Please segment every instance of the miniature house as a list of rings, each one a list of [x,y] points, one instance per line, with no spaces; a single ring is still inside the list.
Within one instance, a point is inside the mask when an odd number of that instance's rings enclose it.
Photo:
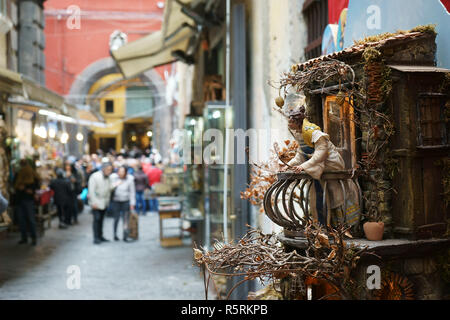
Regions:
[[[353,68],[357,82],[370,77],[363,54],[367,48],[375,48],[381,55],[384,70],[376,75],[386,93],[379,111],[388,118],[393,128],[386,128],[381,125],[370,133],[356,126],[352,119],[354,110],[346,103],[336,103],[339,88],[348,84],[329,81],[324,85],[311,83],[304,92],[307,98],[307,112],[310,120],[320,126],[340,152],[346,164],[346,169],[355,168],[366,156],[367,144],[378,137],[384,137],[389,129],[392,133],[380,154],[379,165],[372,170],[377,179],[360,179],[361,205],[364,214],[371,205],[376,207],[385,223],[384,241],[370,241],[363,239],[352,239],[347,242],[367,247],[381,259],[364,258],[360,261],[355,276],[363,288],[367,277],[366,267],[376,263],[383,271],[383,289],[373,291],[361,290],[360,299],[442,299],[449,291],[448,276],[442,273],[449,261],[449,207],[448,203],[450,143],[448,118],[450,85],[450,70],[436,67],[436,34],[427,29],[384,36],[358,43],[349,48],[296,65],[297,70],[304,70],[319,61],[336,60],[344,62]],[[274,221],[284,227],[285,232],[278,237],[289,250],[306,249],[305,244],[295,232],[295,226],[282,217],[272,196],[281,196],[284,208],[293,209],[292,205],[283,202],[288,196],[286,192],[291,182],[279,181],[285,179],[296,179],[281,172],[275,187],[268,190],[265,200],[266,213]],[[284,297],[291,300],[296,293],[291,288],[295,285],[290,281],[291,295]],[[377,192],[371,192],[373,184],[378,184]],[[396,288],[398,294],[394,294],[390,288]],[[287,209],[290,217],[295,218]],[[324,289],[323,285],[316,293]],[[309,185],[300,183],[301,187]]]
[[[391,139],[387,150],[395,165],[390,174],[384,174],[385,180],[378,182],[386,185],[385,190],[374,198],[364,197],[367,201],[376,201],[386,226],[386,238],[406,237],[412,239],[436,237],[442,237],[447,230],[447,221],[449,217],[449,207],[445,205],[443,177],[445,161],[450,156],[449,124],[445,107],[448,100],[448,86],[445,90],[445,83],[448,79],[449,70],[435,67],[435,35],[427,32],[413,32],[395,36],[376,42],[369,42],[351,47],[342,51],[311,60],[298,67],[305,67],[317,60],[336,59],[354,67],[357,80],[364,74],[363,51],[369,46],[375,47],[381,52],[385,65],[390,68],[391,91],[384,103],[384,109],[394,125],[394,134]],[[351,110],[346,103],[342,107],[336,104],[337,83],[329,83],[326,87],[318,86],[305,93],[308,99],[309,114],[323,130],[329,134],[332,141],[339,149],[348,169],[354,168],[358,160],[364,157],[364,136],[368,133],[359,131],[351,120]],[[361,185],[363,194],[367,192],[368,186],[362,180]],[[380,167],[386,171],[392,168]],[[383,135],[383,127],[378,134]]]

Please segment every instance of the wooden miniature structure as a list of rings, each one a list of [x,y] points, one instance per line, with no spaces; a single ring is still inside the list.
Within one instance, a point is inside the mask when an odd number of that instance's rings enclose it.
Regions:
[[[307,113],[312,120],[327,132],[346,162],[346,169],[353,170],[369,156],[367,151],[378,141],[385,141],[372,165],[365,168],[368,177],[360,178],[363,212],[375,207],[385,226],[385,238],[404,237],[411,239],[443,237],[448,228],[449,211],[448,202],[448,184],[447,180],[450,150],[448,114],[449,82],[449,70],[435,67],[435,32],[425,30],[392,35],[374,42],[363,42],[339,52],[324,56],[293,66],[295,70],[304,70],[320,62],[333,61],[343,62],[353,68],[358,89],[365,90],[367,100],[363,102],[388,119],[393,128],[386,128],[385,123],[375,120],[372,127],[355,126],[354,116],[347,100],[343,104],[335,101],[349,83],[341,83],[331,77],[326,83],[312,82],[304,90],[308,101]],[[265,200],[265,211],[274,222],[288,229],[294,230],[270,213],[280,211],[271,197]],[[272,196],[275,188],[291,186],[286,180],[292,180],[292,176],[281,174],[278,181],[265,196]],[[380,56],[376,64],[367,59],[368,49],[375,50]],[[367,121],[364,114],[356,114],[360,122]],[[296,185],[303,188],[309,184],[301,182],[299,177]],[[360,83],[365,79],[365,87]],[[352,101],[357,105],[360,101]]]
[[[306,97],[306,113],[310,134],[318,126],[325,131],[345,162],[345,171],[324,171],[317,181],[304,172],[297,173],[298,165],[290,166],[289,161],[300,152],[301,140],[294,134],[295,144],[286,139],[284,150],[274,144],[274,157],[262,164],[256,164],[249,187],[240,195],[254,204],[262,204],[265,214],[285,231],[278,234],[265,234],[255,228],[235,243],[215,243],[213,252],[194,249],[195,260],[211,273],[234,277],[246,275],[238,284],[255,279],[269,279],[273,288],[285,299],[369,299],[397,300],[446,299],[450,298],[450,240],[449,236],[450,152],[448,115],[450,87],[450,71],[435,66],[436,34],[432,26],[421,26],[408,31],[369,37],[342,51],[293,65],[291,71],[284,74],[280,82],[279,93],[303,92]],[[353,181],[357,187],[359,196],[357,201],[363,217],[362,222],[383,222],[385,226],[383,241],[370,241],[363,238],[363,233],[349,235],[349,226],[329,222],[327,182],[340,185]],[[325,212],[325,222],[311,218],[309,192],[314,180],[322,186],[324,194],[316,193],[316,211],[322,199],[322,219]],[[381,287],[369,287],[368,276],[378,269]],[[284,105],[285,99],[280,96],[275,101],[280,110]],[[280,168],[279,161],[286,167],[277,174],[274,168]],[[346,214],[346,201],[340,209]],[[300,112],[283,114],[304,114],[299,105]],[[344,200],[347,191],[342,187]],[[228,292],[229,297],[237,285]]]
[[[330,77],[324,82],[314,81],[301,85],[307,100],[307,113],[309,118],[326,132],[343,157],[348,173],[340,173],[342,180],[357,177],[363,214],[375,212],[375,219],[385,223],[384,241],[370,241],[363,239],[353,239],[346,242],[347,246],[353,245],[357,248],[368,247],[368,251],[376,254],[379,258],[363,257],[354,272],[354,277],[363,288],[367,277],[367,266],[377,264],[383,271],[383,281],[381,290],[362,290],[356,295],[360,299],[440,299],[449,295],[449,278],[445,271],[450,259],[449,218],[449,159],[450,153],[449,126],[450,70],[436,67],[435,57],[436,47],[434,30],[419,27],[411,31],[368,39],[342,51],[318,58],[293,66],[290,75],[293,83],[301,77],[296,72],[306,74],[322,63],[336,63],[352,67],[353,83],[342,81],[336,77]],[[284,228],[284,234],[279,234],[279,240],[290,250],[308,250],[308,241],[302,237],[308,212],[308,200],[305,196],[312,180],[307,174],[279,173],[277,180],[264,195],[264,207],[266,215],[273,221]],[[298,295],[295,278],[287,277],[282,282],[287,293],[284,299],[295,299]],[[329,288],[316,281],[316,292],[330,292]],[[324,183],[332,176],[337,177],[338,173],[327,172],[321,177]],[[294,209],[293,197],[299,199],[299,205]],[[358,175],[358,170],[363,170],[364,174]]]

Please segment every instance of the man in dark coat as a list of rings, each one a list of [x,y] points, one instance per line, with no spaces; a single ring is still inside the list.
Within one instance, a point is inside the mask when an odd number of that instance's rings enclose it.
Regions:
[[[68,224],[78,224],[78,196],[82,191],[82,180],[81,176],[73,163],[68,160],[66,160],[64,168],[65,170],[65,177],[70,181],[71,187],[71,198],[69,207],[71,212],[70,217]]]
[[[144,198],[144,193],[145,189],[149,188],[149,183],[147,175],[144,172],[141,164],[138,165],[138,170],[134,173],[134,177],[136,196],[136,210],[138,214],[140,214],[145,215],[147,207],[146,202]]]
[[[69,180],[64,177],[64,173],[60,168],[56,172],[57,178],[52,180],[51,181],[49,186],[54,192],[54,202],[57,208],[58,215],[59,221],[59,228],[63,229],[67,228],[67,225],[70,221],[70,212],[71,214],[70,205],[72,200],[71,193],[71,184]]]
[[[37,236],[35,214],[35,193],[40,185],[40,178],[34,169],[26,159],[22,159],[20,162],[20,168],[15,177],[14,181],[14,185],[16,193],[17,203],[17,210],[19,221],[19,225],[21,233],[21,239],[18,244],[23,244],[27,243],[28,233],[31,235],[32,245],[36,245]]]

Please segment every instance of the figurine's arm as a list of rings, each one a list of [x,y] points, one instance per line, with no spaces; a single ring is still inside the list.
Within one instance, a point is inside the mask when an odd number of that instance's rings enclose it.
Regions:
[[[305,160],[300,150],[299,149],[296,153],[295,157],[288,162],[288,165],[292,167],[295,166],[297,166],[305,162]]]
[[[328,154],[328,141],[326,137],[322,136],[316,141],[315,145],[315,149],[313,154],[311,158],[307,161],[301,164],[301,166],[305,172],[315,179],[319,179],[324,169],[325,165],[324,163],[327,158]]]
[[[298,166],[304,162],[305,162],[305,157],[304,159],[303,153],[300,146],[304,143],[300,133],[296,135],[293,131],[289,130],[291,134],[294,138],[298,144],[299,146],[294,157],[288,162],[288,166],[293,167]]]

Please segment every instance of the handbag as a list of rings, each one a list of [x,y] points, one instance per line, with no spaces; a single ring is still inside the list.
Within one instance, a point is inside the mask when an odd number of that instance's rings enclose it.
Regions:
[[[138,238],[138,226],[139,218],[138,214],[134,211],[131,211],[129,214],[128,227],[128,237],[133,238],[131,239],[137,240]]]

